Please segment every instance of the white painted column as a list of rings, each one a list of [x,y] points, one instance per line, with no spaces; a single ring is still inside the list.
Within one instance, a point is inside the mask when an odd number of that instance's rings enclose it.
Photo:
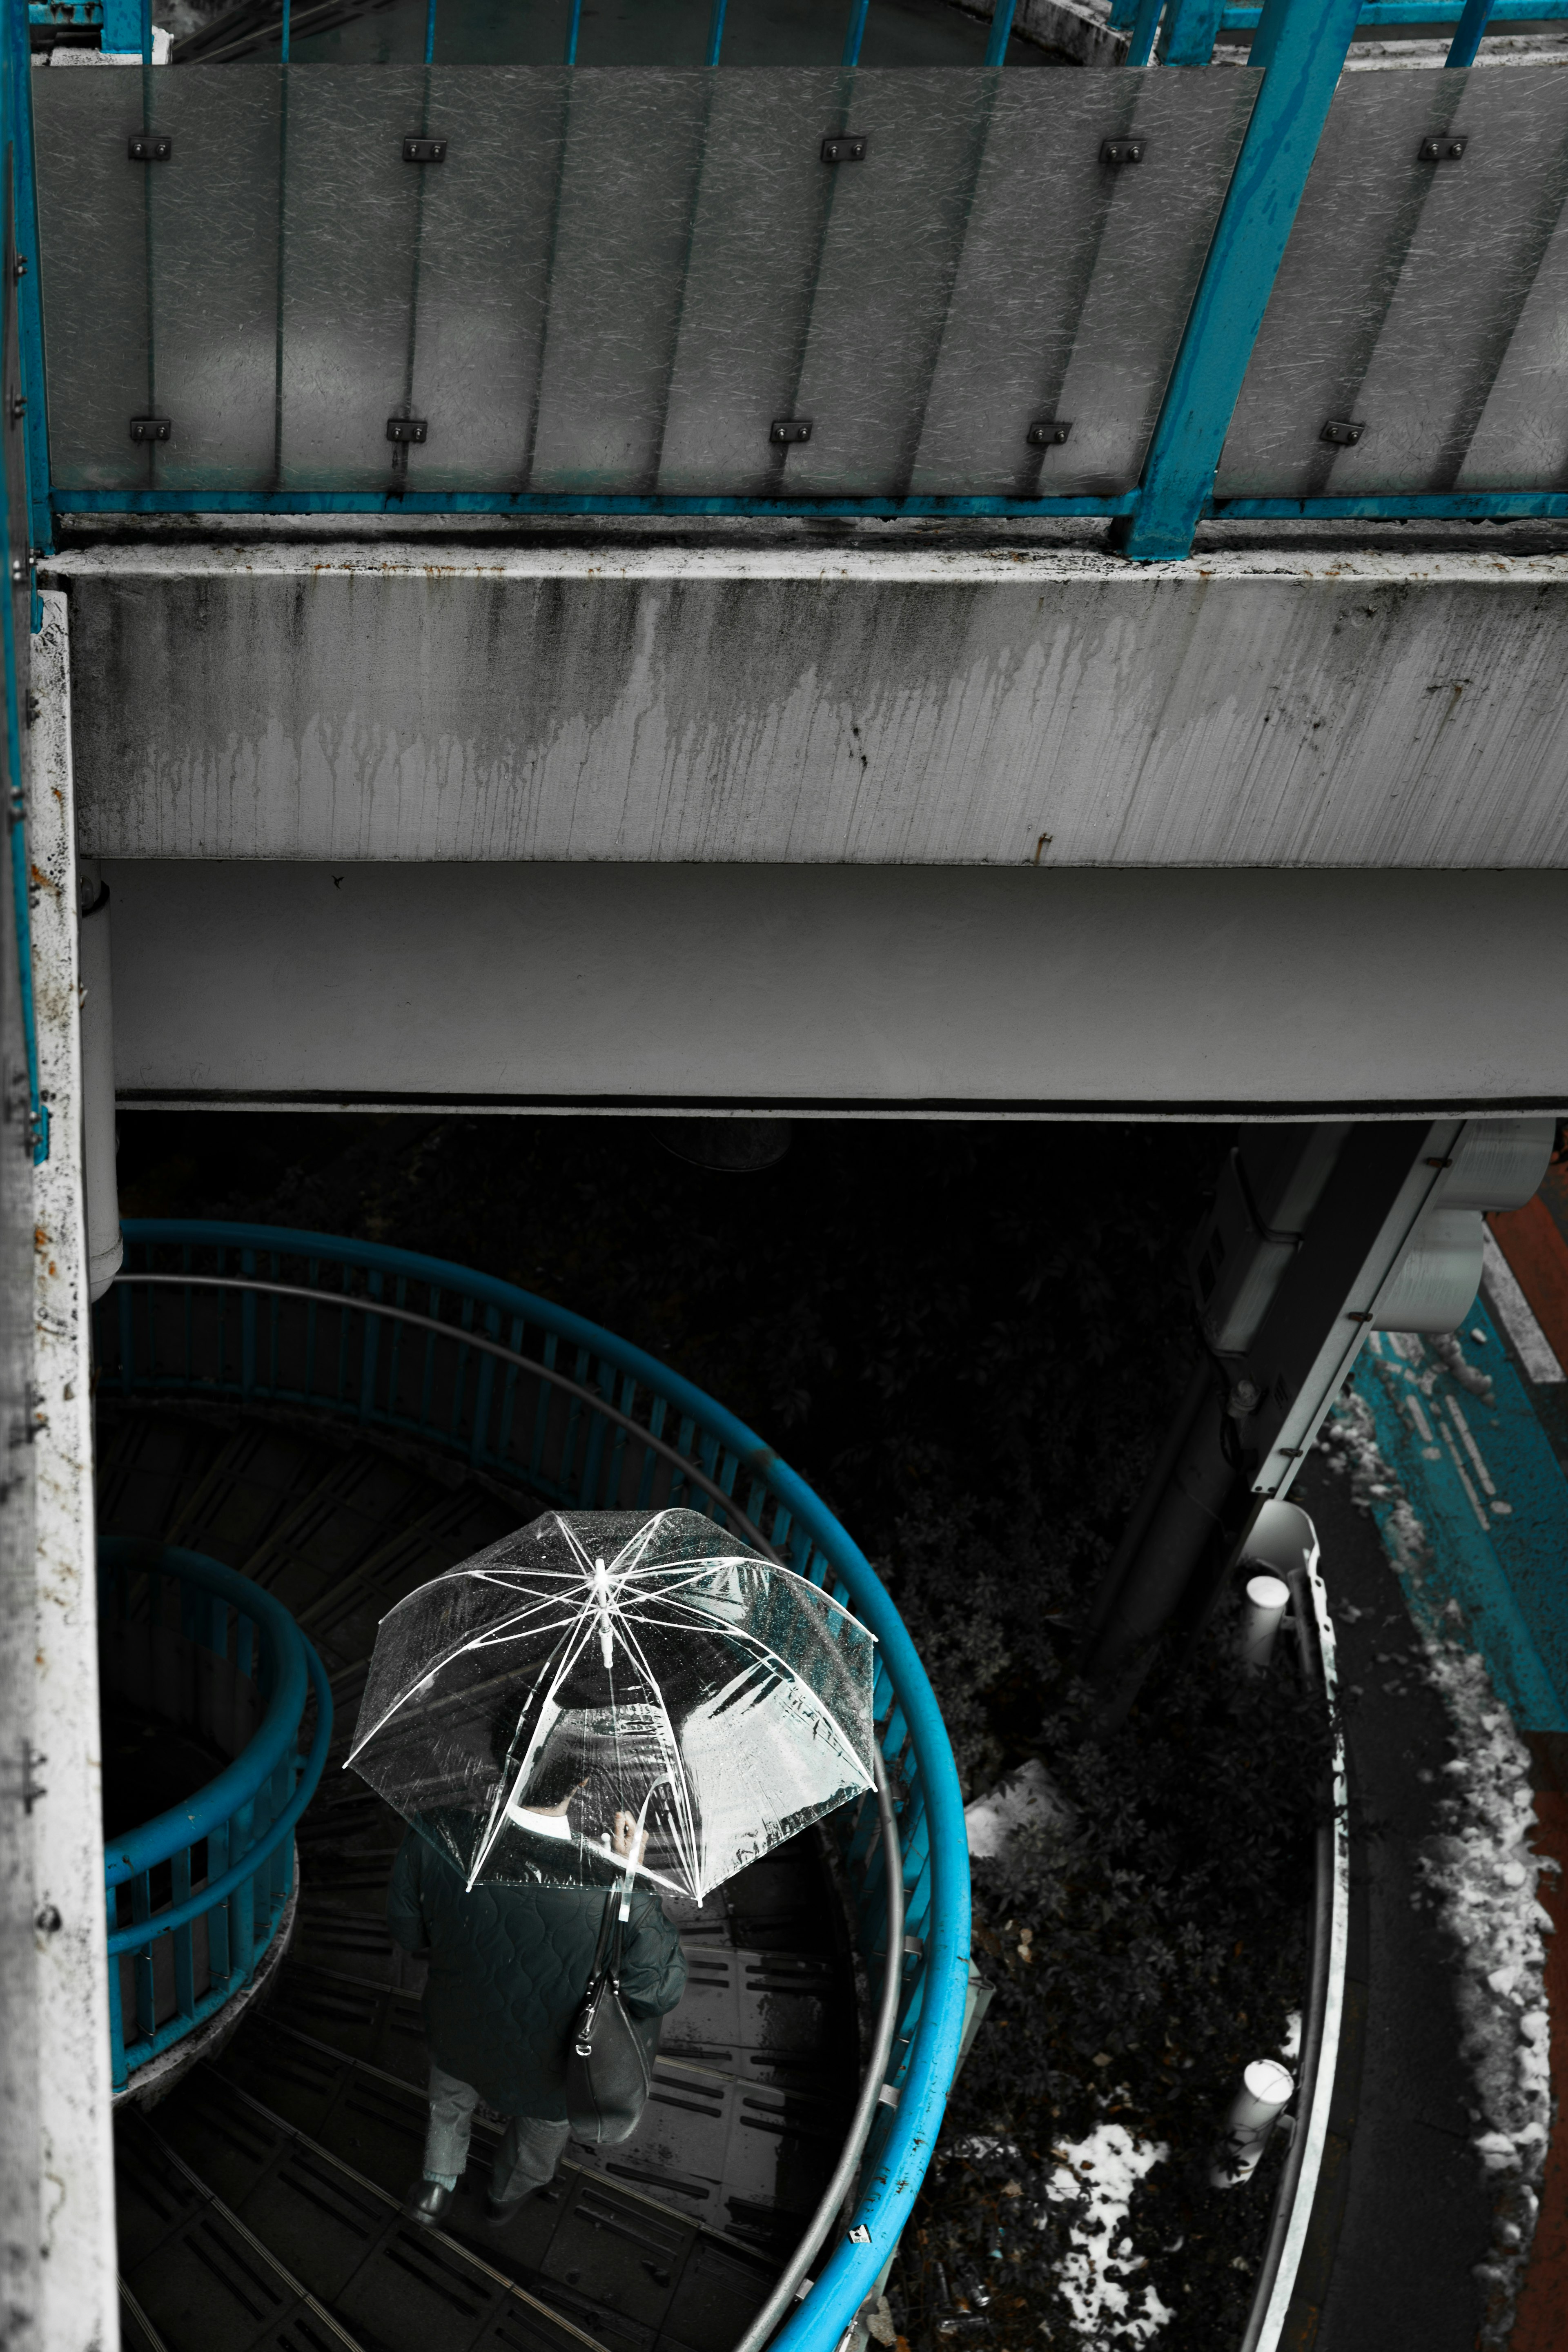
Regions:
[[[35,871],[33,950],[42,1089],[50,1111],[51,1155],[36,1171],[36,1373],[40,1429],[36,1444],[37,1568],[36,1742],[47,1759],[37,1774],[47,1791],[36,1803],[43,2263],[40,2268],[43,2352],[116,2352],[119,2346],[101,1813],[87,1251],[84,1206],[77,858],[72,785],[66,598],[44,595],[44,629],[32,644],[32,682],[40,713],[30,733],[29,856]]]

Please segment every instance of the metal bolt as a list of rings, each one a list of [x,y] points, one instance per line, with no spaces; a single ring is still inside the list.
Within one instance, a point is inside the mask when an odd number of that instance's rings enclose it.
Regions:
[[[12,557],[10,570],[13,585],[22,586],[26,582],[27,574],[26,564],[21,557]]]
[[[10,416],[13,424],[20,423],[25,415],[26,407],[26,399],[25,394],[18,393],[12,395],[10,403]]]
[[[45,1906],[36,1914],[35,1926],[39,1932],[50,1936],[58,1931],[63,1924],[61,1914],[55,1906],[49,1904]]]

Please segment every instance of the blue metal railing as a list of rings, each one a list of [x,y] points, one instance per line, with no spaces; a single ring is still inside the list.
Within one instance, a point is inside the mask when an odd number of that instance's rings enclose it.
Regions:
[[[24,292],[24,340],[35,484],[54,479],[47,499],[34,505],[38,545],[49,544],[55,514],[76,512],[376,513],[1105,517],[1121,551],[1139,562],[1183,557],[1205,518],[1503,520],[1563,517],[1568,496],[1524,443],[1518,464],[1495,462],[1497,486],[1442,487],[1447,459],[1423,487],[1391,488],[1382,481],[1345,495],[1215,495],[1216,469],[1350,46],[1358,31],[1425,24],[1454,27],[1447,64],[1468,66],[1486,33],[1511,23],[1568,16],[1563,0],[1118,0],[1110,22],[1132,28],[1128,61],[1203,68],[1221,32],[1251,31],[1250,67],[1263,68],[1263,86],[1212,234],[1173,365],[1159,356],[1165,394],[1135,482],[1112,467],[1058,495],[1034,495],[1033,477],[1014,489],[965,487],[962,472],[937,490],[855,485],[784,496],[795,473],[777,468],[778,495],[642,490],[606,480],[604,489],[526,487],[531,464],[498,466],[496,484],[423,489],[395,464],[384,487],[369,487],[341,459],[348,488],[318,488],[302,458],[292,488],[280,465],[249,488],[232,487],[216,466],[211,487],[165,487],[153,444],[145,486],[130,486],[101,449],[85,478],[49,477],[41,351],[37,348],[37,277]],[[841,65],[858,77],[869,0],[848,0]],[[1011,22],[1010,0],[996,0],[984,61],[992,68],[1003,62]],[[109,9],[121,39],[132,7],[143,44],[152,37],[146,0],[112,0]],[[19,141],[24,243],[33,236],[29,136]],[[710,66],[721,62],[726,19],[723,0],[714,0],[704,54]],[[10,0],[13,58],[28,39],[26,0]],[[422,47],[427,62],[437,52],[436,0],[428,0]],[[1342,212],[1347,241],[1379,226]],[[566,55],[573,59],[579,11],[571,9]],[[889,423],[889,449],[910,422]],[[919,387],[910,394],[910,418],[922,415]],[[758,471],[737,459],[739,483]]]
[[[776,2342],[795,2352],[831,2352],[889,2258],[930,2160],[960,2052],[967,1993],[970,1918],[968,1858],[962,1795],[941,1714],[910,1638],[868,1560],[808,1486],[733,1414],[658,1360],[582,1318],[520,1288],[447,1262],[354,1241],[273,1228],[175,1221],[126,1221],[126,1266],[96,1312],[100,1393],[197,1395],[321,1414],[447,1453],[543,1500],[578,1508],[688,1507],[703,1512],[827,1589],[878,1637],[874,1711],[897,1813],[906,1909],[895,2061],[864,2163],[851,2223]],[[885,1963],[886,1905],[874,1801],[847,1822],[847,1859],[874,1994]]]
[[[314,1652],[282,1605],[249,1579],[195,1552],[123,1538],[109,1538],[99,1548],[100,1623],[108,1641],[142,1637],[142,1697],[156,1700],[178,1684],[211,1709],[215,1682],[258,1690],[264,1712],[253,1734],[226,1769],[185,1801],[106,1845],[112,2083],[121,2091],[134,2073],[220,2010],[252,1977],[281,1919],[294,1882],[294,1827],[317,1788],[331,1737],[332,1711],[327,1679]],[[312,1694],[316,1716],[308,1755],[300,1754],[300,1729]],[[131,1979],[130,2035],[123,1978]]]

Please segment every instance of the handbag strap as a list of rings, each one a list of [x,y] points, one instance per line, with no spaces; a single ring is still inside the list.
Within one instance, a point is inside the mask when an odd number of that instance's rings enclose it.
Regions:
[[[618,1988],[624,1945],[624,1924],[619,1916],[621,1889],[617,1886],[607,1894],[596,1939],[584,2000],[591,2000],[600,1983],[606,1978]]]

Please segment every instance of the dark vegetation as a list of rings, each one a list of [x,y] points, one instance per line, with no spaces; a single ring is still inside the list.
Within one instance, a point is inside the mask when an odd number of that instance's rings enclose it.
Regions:
[[[1220,2121],[1246,2060],[1277,2053],[1303,1993],[1311,1840],[1327,1754],[1323,1728],[1281,1660],[1263,1700],[1239,1704],[1220,1621],[1184,1667],[1155,1674],[1127,1729],[1105,1745],[1087,1741],[1088,1696],[1072,1672],[1077,1627],[1194,1358],[1183,1257],[1225,1138],[1213,1129],[800,1123],[788,1156],[761,1174],[718,1176],[674,1159],[647,1123],[599,1120],[142,1118],[122,1119],[121,1179],[126,1213],[238,1216],[382,1240],[485,1269],[563,1301],[663,1357],[738,1411],[816,1485],[883,1570],[932,1675],[969,1798],[1030,1758],[1043,1762],[1074,1814],[1071,1829],[975,1866],[976,1956],[995,1996],[951,2105],[942,2148],[889,2284],[894,2326],[912,2346],[1139,2343],[1146,2285],[1173,2315],[1157,2338],[1171,2352],[1204,2352],[1237,2340],[1266,2226],[1278,2148],[1246,2189],[1215,2191],[1206,2182]],[[1061,2296],[1058,2267],[1085,2217],[1053,2152],[1107,2121],[1169,2148],[1133,2197],[1128,2232],[1147,2266],[1130,2273],[1086,2334]]]

